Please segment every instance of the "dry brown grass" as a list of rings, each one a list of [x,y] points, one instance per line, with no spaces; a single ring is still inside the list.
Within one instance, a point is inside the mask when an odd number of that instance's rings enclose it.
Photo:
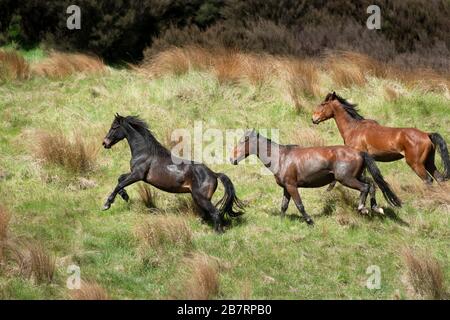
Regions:
[[[177,197],[177,206],[176,208],[179,213],[183,215],[190,216],[202,216],[203,214],[201,208],[193,201],[192,197],[188,196],[180,196],[182,197]]]
[[[285,74],[285,80],[289,96],[293,102],[296,109],[298,110],[302,109],[304,102],[302,101],[304,97],[306,98],[317,97],[321,96],[319,71],[316,63],[311,60],[302,60],[286,59],[281,61],[281,69]]]
[[[336,54],[328,54],[325,60],[325,69],[327,73],[329,73],[335,85],[340,88],[345,88],[353,86],[362,86],[367,83],[367,79],[365,75],[367,73],[360,65],[353,63],[353,61],[347,57],[342,55]]]
[[[36,134],[37,138],[36,151],[38,157],[49,163],[63,166],[64,167],[75,172],[81,173],[93,170],[99,148],[94,143],[88,143],[82,138],[80,134],[76,134],[74,139],[70,140],[61,132],[56,132],[51,134],[46,132],[40,132]]]
[[[313,129],[309,128],[298,128],[293,130],[291,136],[290,143],[299,145],[303,147],[325,146],[325,142],[324,138],[320,135],[320,133]]]
[[[390,73],[390,77],[397,79],[403,82],[407,87],[412,88],[416,88],[425,92],[448,93],[450,89],[450,79],[431,70],[427,69],[406,70],[402,70],[397,68],[398,69],[393,69]]]
[[[0,205],[0,265],[3,261],[4,253],[4,251],[6,248],[8,237],[8,231],[10,219],[10,215],[6,208]]]
[[[14,241],[10,241],[8,245],[8,250],[12,261],[16,262],[17,268],[17,272],[24,277],[32,279],[38,283],[48,283],[52,281],[55,273],[56,265],[56,258],[46,252],[45,248],[41,244],[30,241],[31,240],[25,241],[16,240]]]
[[[152,190],[148,185],[144,184],[140,184],[139,187],[138,192],[141,200],[147,209],[155,209],[157,208],[156,203],[156,193],[152,191]]]
[[[139,67],[139,71],[150,76],[160,77],[168,74],[179,75],[185,74],[191,70],[202,70],[210,68],[212,65],[212,61],[213,57],[209,51],[196,46],[190,46],[182,48],[174,47],[161,52],[152,57],[152,58]]]
[[[185,248],[190,247],[192,243],[192,232],[185,218],[168,215],[161,215],[152,217],[139,222],[135,228],[135,236],[141,243],[141,249],[145,251],[149,248],[159,252],[169,245],[173,245]]]
[[[23,80],[29,78],[30,74],[30,68],[28,64],[24,58],[17,52],[12,50],[6,50],[8,51],[0,50],[0,81],[13,80]]]
[[[242,56],[238,52],[232,51],[225,51],[215,56],[213,67],[213,72],[217,79],[220,84],[231,84],[239,82],[245,76],[243,67],[242,66]]]
[[[101,59],[97,57],[78,53],[70,53],[52,52],[46,59],[31,66],[31,73],[36,76],[43,76],[51,78],[62,78],[76,73],[93,74],[105,72],[106,68]]]
[[[392,86],[388,85],[385,85],[384,88],[384,95],[386,100],[389,101],[396,101],[401,95],[401,94],[397,89]]]
[[[439,261],[425,252],[418,253],[413,249],[409,247],[405,247],[401,252],[404,263],[406,267],[406,282],[414,292],[414,294],[426,299],[444,299],[448,296],[446,291],[444,277],[441,265],[440,265]]]
[[[260,86],[271,78],[271,73],[275,69],[270,56],[264,55],[246,54],[233,50],[218,49],[212,50],[203,48],[196,46],[187,46],[182,48],[174,47],[161,52],[157,54],[140,66],[138,70],[150,76],[154,76],[159,77],[168,74],[181,75],[193,70],[209,71],[216,75],[219,83],[224,84],[229,84],[236,83],[244,79],[255,85]]]
[[[428,185],[424,184],[421,180],[417,179],[408,180],[407,182],[400,180],[397,176],[392,176],[387,179],[395,192],[402,198],[407,198],[414,194],[413,200],[416,206],[420,207],[439,206],[449,206],[450,202],[450,186],[445,183],[439,183],[434,182],[433,185]]]
[[[111,300],[106,290],[97,283],[93,281],[82,281],[80,289],[72,290],[70,291],[70,295],[71,299],[76,300]]]
[[[241,61],[241,66],[244,77],[253,85],[259,87],[273,80],[274,77],[277,73],[276,65],[278,61],[269,55],[242,54],[240,55]]]
[[[181,286],[175,289],[174,296],[177,299],[204,300],[211,299],[217,296],[219,292],[220,283],[219,280],[219,266],[216,259],[214,259],[203,253],[195,253],[184,259],[184,263],[187,269],[187,272]]]

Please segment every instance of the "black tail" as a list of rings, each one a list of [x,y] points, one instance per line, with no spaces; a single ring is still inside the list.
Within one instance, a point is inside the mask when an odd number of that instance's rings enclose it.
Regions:
[[[361,154],[364,159],[365,165],[369,172],[372,176],[375,182],[381,190],[385,198],[390,204],[394,206],[401,207],[401,201],[393,191],[389,185],[384,179],[374,159],[370,155],[365,152],[361,152]]]
[[[450,179],[450,158],[448,149],[447,144],[443,138],[439,133],[430,133],[429,136],[433,144],[438,147],[444,166],[444,172],[443,174],[445,180]]]
[[[217,173],[218,177],[223,184],[225,188],[225,194],[223,198],[215,205],[219,207],[219,211],[223,217],[226,213],[230,217],[234,218],[239,216],[243,214],[243,210],[244,206],[242,202],[237,198],[234,186],[230,179],[225,174],[221,173]],[[235,206],[242,211],[234,211],[233,206]]]

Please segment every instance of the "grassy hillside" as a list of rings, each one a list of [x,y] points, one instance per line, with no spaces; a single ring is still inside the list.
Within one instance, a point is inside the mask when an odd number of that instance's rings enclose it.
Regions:
[[[25,81],[5,81],[0,87],[0,217],[11,216],[8,231],[3,233],[4,243],[3,258],[0,250],[0,299],[80,298],[90,296],[120,299],[208,298],[297,299],[324,298],[363,299],[430,298],[448,291],[450,275],[450,209],[449,184],[426,188],[403,161],[380,165],[382,172],[402,198],[405,206],[398,210],[388,210],[386,216],[360,216],[356,211],[358,193],[339,188],[327,193],[325,188],[300,190],[306,209],[316,222],[314,229],[305,225],[292,202],[285,220],[279,217],[282,191],[271,176],[261,174],[261,165],[209,165],[215,171],[225,172],[235,184],[239,197],[247,203],[247,214],[231,225],[223,235],[218,235],[197,216],[188,196],[168,194],[158,190],[152,190],[157,209],[147,209],[141,198],[138,184],[127,188],[132,201],[126,204],[119,197],[108,212],[99,211],[105,199],[114,187],[119,175],[129,170],[129,150],[125,141],[105,151],[100,144],[116,113],[139,115],[148,122],[156,137],[167,146],[172,129],[185,128],[193,132],[194,121],[202,120],[204,129],[279,128],[281,143],[341,145],[341,139],[333,120],[314,127],[311,123],[311,110],[335,84],[324,72],[320,72],[319,93],[313,95],[303,94],[296,110],[291,94],[278,79],[253,86],[249,81],[221,81],[214,72],[193,69],[150,77],[136,71],[108,69],[103,74],[76,74],[60,79],[33,77]],[[411,126],[440,133],[450,143],[450,122],[448,92],[434,92],[406,86],[399,81],[368,76],[366,81],[336,90],[339,94],[358,103],[362,114],[391,126]],[[61,137],[64,157],[88,159],[84,168],[44,160],[53,147],[45,144],[49,135]],[[79,265],[84,282],[83,291],[74,292],[66,288],[67,266]],[[366,269],[372,265],[380,266],[381,288],[373,291],[366,288]],[[84,151],[74,148],[70,141],[77,141],[85,145]],[[224,192],[221,186],[213,199],[219,199]],[[381,204],[387,208],[386,203],[378,193]],[[52,259],[56,269],[51,277]]]

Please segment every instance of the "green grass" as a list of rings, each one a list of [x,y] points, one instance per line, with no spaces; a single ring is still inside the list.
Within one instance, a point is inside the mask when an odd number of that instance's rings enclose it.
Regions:
[[[137,185],[128,188],[131,199],[129,205],[118,198],[108,212],[99,211],[105,199],[115,185],[119,174],[129,171],[129,149],[124,141],[107,151],[101,148],[101,142],[113,119],[114,113],[139,115],[148,122],[152,131],[162,142],[173,129],[186,128],[192,132],[195,121],[202,120],[204,128],[232,129],[237,128],[280,128],[280,143],[290,143],[293,129],[308,127],[318,131],[328,144],[341,144],[342,140],[333,121],[312,127],[309,110],[298,115],[283,91],[275,87],[264,87],[258,90],[244,83],[235,86],[219,85],[212,75],[194,72],[178,77],[170,76],[150,81],[126,70],[112,70],[110,74],[84,77],[74,76],[61,81],[42,79],[8,83],[0,87],[0,168],[10,176],[0,182],[0,202],[12,212],[11,233],[38,241],[57,257],[57,274],[52,284],[40,285],[0,268],[0,298],[55,299],[68,297],[66,268],[70,264],[80,265],[82,279],[93,279],[106,289],[112,298],[160,299],[169,297],[184,267],[182,259],[188,252],[169,245],[159,265],[145,265],[138,253],[138,243],[134,236],[134,228],[143,219],[156,213],[147,212],[139,200]],[[187,216],[194,235],[192,251],[200,251],[218,258],[230,267],[220,271],[220,292],[217,298],[241,298],[244,287],[250,288],[251,298],[284,299],[336,298],[341,299],[390,299],[398,295],[403,298],[411,297],[402,278],[406,271],[399,253],[406,244],[425,251],[441,261],[447,284],[450,276],[449,245],[449,204],[438,203],[432,199],[426,203],[413,194],[403,194],[404,207],[393,212],[390,218],[359,216],[355,210],[358,194],[352,191],[348,192],[354,203],[353,207],[345,206],[337,191],[326,193],[325,188],[300,190],[306,208],[316,222],[316,227],[310,228],[298,218],[299,214],[291,202],[286,219],[279,218],[282,191],[271,176],[260,175],[261,165],[210,165],[214,171],[226,172],[235,184],[239,197],[248,202],[247,214],[223,235],[216,235],[209,226],[194,216]],[[437,94],[411,91],[395,102],[384,101],[382,92],[383,80],[372,79],[366,87],[341,90],[340,94],[357,102],[363,115],[393,126],[411,126],[440,133],[450,142],[449,104],[445,97]],[[84,190],[73,187],[81,175],[38,161],[33,150],[36,130],[51,130],[60,129],[69,135],[76,132],[97,142],[99,150],[96,169],[83,175],[97,183],[95,188]],[[418,179],[403,161],[380,165],[385,176],[407,184]],[[157,190],[158,207],[167,214],[178,214],[181,195],[168,194]],[[378,264],[382,273],[381,290],[366,289],[366,268]],[[348,227],[337,222],[338,212],[344,212],[353,222]],[[41,52],[28,54],[27,59],[41,59]],[[332,213],[324,211],[328,203]],[[220,188],[214,199],[223,194]],[[380,203],[386,205],[379,192]],[[310,101],[311,106],[320,101]]]

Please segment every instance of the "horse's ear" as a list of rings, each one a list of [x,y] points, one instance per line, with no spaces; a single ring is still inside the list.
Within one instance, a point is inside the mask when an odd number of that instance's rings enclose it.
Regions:
[[[336,92],[334,91],[333,90],[332,97],[333,100],[336,99]]]
[[[122,121],[123,117],[117,113],[116,112],[115,117],[116,119],[120,121],[121,119]]]

